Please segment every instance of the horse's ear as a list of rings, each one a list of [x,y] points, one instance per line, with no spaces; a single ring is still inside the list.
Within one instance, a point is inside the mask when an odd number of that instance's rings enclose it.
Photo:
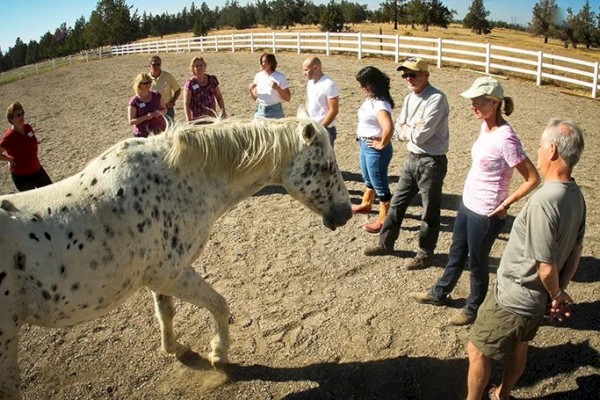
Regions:
[[[304,106],[300,105],[297,110],[297,118],[304,118],[309,119],[310,117],[307,111]]]
[[[311,145],[317,136],[317,131],[314,125],[314,123],[310,122],[311,123],[306,123],[302,128],[302,135],[304,139],[306,145]]]

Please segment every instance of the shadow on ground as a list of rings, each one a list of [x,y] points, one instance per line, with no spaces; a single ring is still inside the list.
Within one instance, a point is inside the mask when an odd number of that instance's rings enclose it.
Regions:
[[[466,381],[468,361],[464,359],[441,360],[433,357],[416,357],[402,356],[397,358],[360,362],[340,363],[336,362],[320,363],[297,367],[272,367],[258,364],[252,365],[228,364],[222,368],[229,378],[229,386],[238,382],[260,381],[269,382],[295,382],[308,381],[316,383],[316,387],[287,395],[284,399],[291,400],[334,399],[353,399],[458,400],[466,397]],[[571,373],[584,366],[600,367],[600,354],[586,342],[576,344],[571,343],[543,348],[531,347],[527,369],[517,387],[524,388],[529,387],[558,375]],[[598,375],[592,375],[577,378],[578,390],[557,393],[531,399],[549,400],[568,399],[592,399],[597,394],[598,382]],[[189,368],[203,370],[210,368],[206,360],[192,351],[179,359]],[[495,365],[492,382],[498,382],[501,372],[501,365]]]

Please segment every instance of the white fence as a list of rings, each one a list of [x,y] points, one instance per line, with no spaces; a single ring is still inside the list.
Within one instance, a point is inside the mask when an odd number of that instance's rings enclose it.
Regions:
[[[282,50],[295,51],[299,54],[303,52],[323,52],[327,55],[339,53],[356,53],[359,59],[367,55],[379,55],[392,57],[397,62],[406,57],[417,56],[429,60],[440,68],[444,65],[468,66],[489,74],[504,74],[508,73],[534,79],[539,86],[546,82],[554,82],[582,87],[591,91],[591,97],[596,99],[599,87],[599,62],[591,62],[545,53],[541,51],[522,50],[516,48],[438,38],[424,38],[395,35],[384,35],[357,33],[273,32],[271,33],[244,33],[154,41],[112,47],[112,55],[116,56],[136,53],[232,51],[249,50],[253,52],[259,50],[268,50],[274,53]]]
[[[95,50],[83,51],[78,54],[61,58],[57,58],[34,64],[25,66],[5,72],[0,73],[0,84],[11,82],[17,80],[22,79],[28,76],[35,75],[53,70],[66,66],[70,66],[76,63],[88,62],[94,60],[110,57],[112,54],[111,49],[107,47],[108,48],[100,48]]]

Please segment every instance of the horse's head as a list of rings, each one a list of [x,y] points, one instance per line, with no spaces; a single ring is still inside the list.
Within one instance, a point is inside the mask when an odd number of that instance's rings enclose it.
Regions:
[[[302,149],[293,159],[290,165],[282,176],[282,183],[288,193],[312,210],[323,216],[323,224],[330,229],[334,230],[338,227],[344,225],[352,216],[349,195],[344,183],[325,129],[315,122],[308,120],[299,120],[298,132],[302,137],[305,144]]]

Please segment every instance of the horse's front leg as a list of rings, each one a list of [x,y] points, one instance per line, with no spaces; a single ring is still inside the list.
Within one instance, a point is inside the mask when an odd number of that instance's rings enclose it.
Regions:
[[[20,326],[15,326],[15,321],[13,321],[11,313],[5,309],[4,315],[0,317],[0,399],[5,400],[14,400],[21,399],[20,388],[20,375],[18,363],[18,335]]]
[[[161,329],[163,349],[168,352],[177,352],[184,347],[176,341],[172,323],[175,312],[170,295],[208,310],[215,318],[217,334],[211,341],[212,350],[209,356],[209,360],[214,367],[218,363],[227,363],[227,353],[230,345],[229,336],[229,308],[224,298],[202,279],[192,267],[185,267],[175,278],[165,277],[160,281],[156,281],[150,288],[153,292],[156,310]]]

